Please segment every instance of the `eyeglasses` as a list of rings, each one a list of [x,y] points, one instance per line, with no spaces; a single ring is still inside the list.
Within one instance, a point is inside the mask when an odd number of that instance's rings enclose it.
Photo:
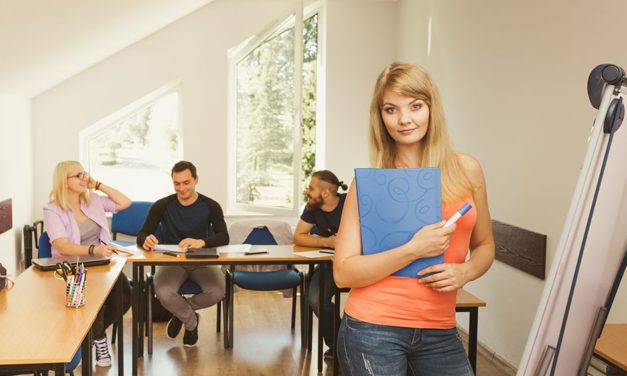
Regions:
[[[89,176],[89,172],[81,172],[75,175],[69,176],[67,177],[68,179],[73,178],[78,178],[80,180],[87,179]]]

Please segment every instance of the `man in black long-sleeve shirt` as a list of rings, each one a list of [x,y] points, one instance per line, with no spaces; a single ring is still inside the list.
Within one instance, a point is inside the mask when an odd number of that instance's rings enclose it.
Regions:
[[[198,182],[196,168],[191,162],[181,161],[174,165],[171,175],[176,193],[161,199],[154,203],[137,238],[137,244],[147,250],[154,250],[159,243],[156,234],[159,229],[161,240],[163,244],[177,244],[182,248],[192,248],[213,247],[228,244],[229,238],[221,207],[216,201],[196,192],[195,188]],[[185,328],[183,342],[185,346],[195,346],[198,338],[198,315],[195,310],[208,307],[217,303],[223,299],[225,292],[225,279],[218,266],[192,266],[167,266],[159,267],[155,276],[155,292],[162,305],[174,315],[167,325],[167,335],[171,338],[176,338],[184,324]],[[178,293],[180,286],[189,279],[197,283],[203,291],[188,299]]]

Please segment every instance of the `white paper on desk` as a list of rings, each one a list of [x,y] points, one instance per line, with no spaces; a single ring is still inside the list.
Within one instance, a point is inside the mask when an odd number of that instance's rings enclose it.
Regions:
[[[232,245],[228,245],[217,247],[218,252],[221,253],[243,253],[247,252],[253,247],[249,244],[234,244]]]
[[[120,256],[128,256],[133,255],[142,254],[145,252],[141,250],[135,245],[125,245],[117,243],[115,242],[117,241],[112,241],[111,244],[115,246],[118,251],[125,253]]]
[[[176,244],[158,244],[155,248],[154,250],[158,252],[164,252],[168,251],[170,252],[185,253],[187,250],[187,248],[181,248]]]
[[[324,253],[316,250],[316,251],[293,252],[294,255],[302,256],[308,258],[316,258],[327,257],[332,256],[332,255],[328,253]]]

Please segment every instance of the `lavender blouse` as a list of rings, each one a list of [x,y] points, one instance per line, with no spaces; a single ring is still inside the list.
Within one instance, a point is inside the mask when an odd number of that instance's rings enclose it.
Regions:
[[[52,243],[59,238],[66,237],[72,244],[80,244],[81,234],[77,223],[74,217],[71,209],[64,210],[55,203],[51,202],[46,205],[43,210],[45,228],[48,233],[52,247],[52,257],[62,256]],[[93,193],[90,193],[91,204],[88,207],[85,202],[81,202],[81,209],[85,215],[94,221],[100,228],[100,240],[105,243],[110,243],[111,239],[108,222],[106,216],[106,212],[116,213],[115,204],[110,198]]]

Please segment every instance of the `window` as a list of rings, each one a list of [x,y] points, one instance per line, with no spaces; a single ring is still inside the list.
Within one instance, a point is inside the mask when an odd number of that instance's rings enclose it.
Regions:
[[[316,99],[318,63],[318,13],[304,19],[302,30],[302,67],[298,70],[295,63],[295,30],[293,18],[233,59],[235,79],[234,90],[235,98],[234,123],[234,164],[231,172],[234,177],[233,194],[236,207],[250,210],[271,209],[296,211],[301,203],[304,183],[315,167],[316,131]],[[295,100],[296,87],[302,87],[302,95],[297,99],[302,102],[297,107]],[[302,80],[296,80],[298,74],[302,75]],[[296,121],[299,113],[303,116]]]
[[[162,90],[146,97],[109,116],[81,132],[81,151],[83,165],[97,180],[107,182],[133,200],[145,200],[152,201],[172,193],[170,170],[174,163],[181,159],[182,152],[179,140],[179,93],[171,90]]]

